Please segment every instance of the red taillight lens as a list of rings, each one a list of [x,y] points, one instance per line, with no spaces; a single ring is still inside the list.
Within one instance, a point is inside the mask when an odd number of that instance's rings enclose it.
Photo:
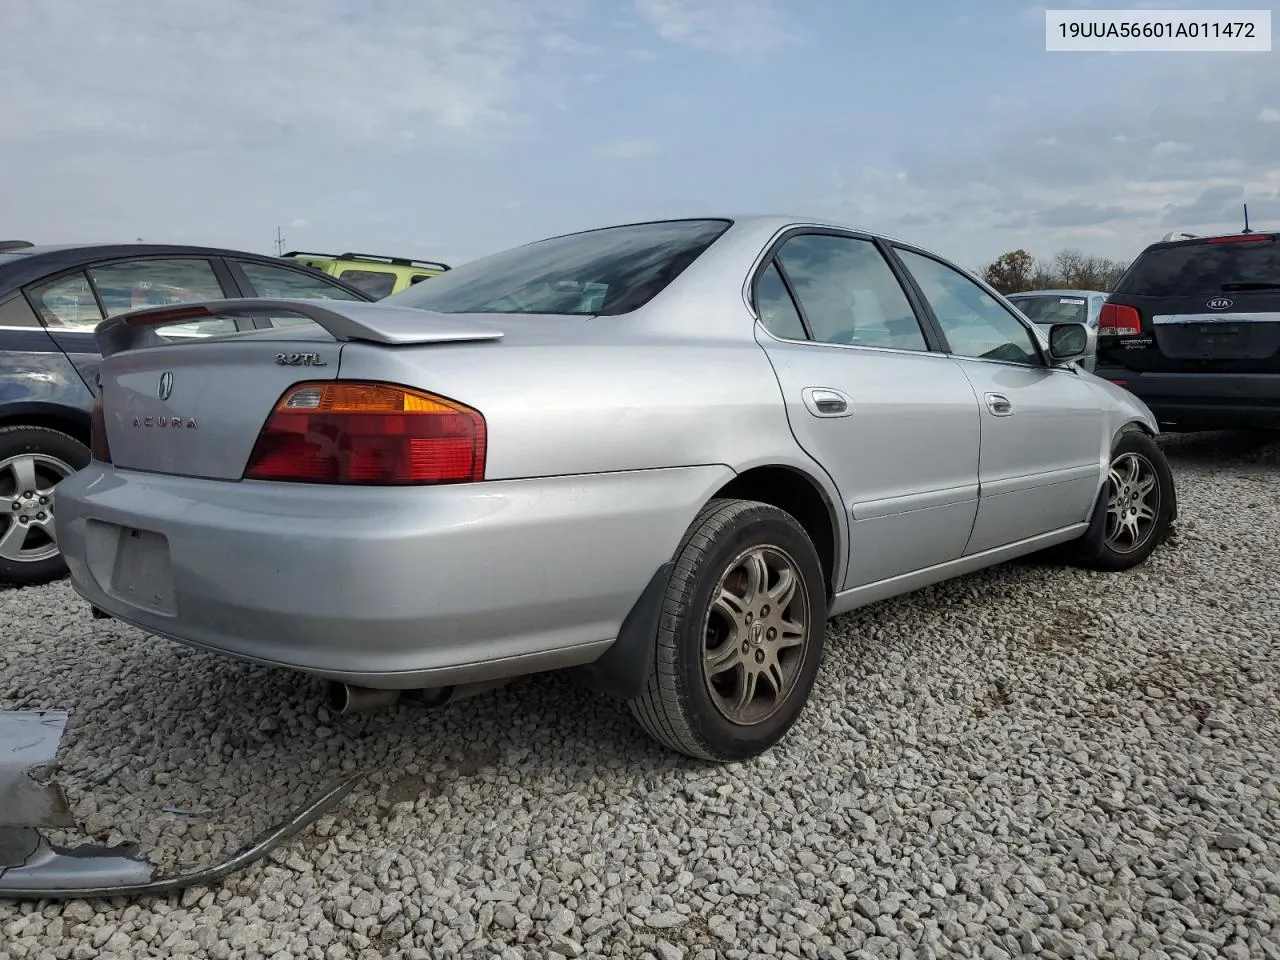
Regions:
[[[1272,239],[1270,235],[1266,234],[1246,234],[1244,235],[1238,235],[1214,237],[1208,238],[1206,242],[1212,244],[1217,244],[1247,242],[1259,242],[1268,241]]]
[[[91,438],[90,451],[93,459],[104,463],[111,463],[111,456],[107,437],[102,395],[102,391],[100,387],[96,393],[91,416]]]
[[[1108,303],[1104,303],[1100,313],[1098,328],[1098,336],[1135,336],[1141,334],[1141,320],[1137,309],[1133,307]]]
[[[484,478],[487,437],[485,420],[478,411],[449,399],[394,385],[358,382],[309,382],[289,388],[277,404],[259,436],[244,475],[246,479],[341,484],[386,485],[412,485],[475,482]]]

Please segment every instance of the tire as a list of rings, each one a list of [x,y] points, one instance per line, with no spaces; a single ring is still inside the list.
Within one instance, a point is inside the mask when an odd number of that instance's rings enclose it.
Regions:
[[[0,426],[0,583],[21,586],[37,585],[60,579],[66,575],[67,569],[52,535],[52,502],[39,502],[63,478],[87,466],[91,459],[89,449],[73,437],[53,429],[31,426]],[[28,533],[11,533],[16,526]],[[35,481],[34,487],[25,481],[32,477]]]
[[[1135,568],[1146,561],[1167,535],[1176,507],[1176,493],[1173,476],[1164,453],[1154,439],[1142,431],[1130,428],[1121,432],[1113,445],[1106,491],[1093,522],[1101,527],[1097,542],[1086,552],[1078,553],[1074,559],[1077,565],[1101,571],[1118,572]],[[1120,507],[1115,501],[1118,484],[1130,512],[1145,505],[1150,514],[1149,522],[1139,520],[1142,512],[1128,514],[1128,523],[1122,527],[1117,521],[1116,509]],[[1136,463],[1141,473],[1136,489],[1129,479],[1128,468]],[[1148,481],[1153,481],[1150,495],[1141,493]]]
[[[744,761],[766,752],[786,735],[806,706],[823,656],[828,605],[821,563],[810,538],[794,517],[768,504],[739,500],[712,500],[695,518],[679,547],[661,612],[652,668],[645,692],[627,703],[642,728],[659,743],[694,758],[718,762]],[[766,596],[741,604],[733,617],[728,605],[712,603],[724,583],[729,592],[751,598],[748,566],[768,574],[768,584],[779,588],[784,570],[796,587],[781,611]],[[712,678],[704,674],[703,653],[711,639],[713,651],[725,653]],[[741,710],[735,703],[748,673],[755,674],[754,695]]]

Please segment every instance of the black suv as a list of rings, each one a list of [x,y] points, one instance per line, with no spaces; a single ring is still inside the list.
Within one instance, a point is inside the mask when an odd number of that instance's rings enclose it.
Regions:
[[[369,301],[373,298],[349,284],[293,261],[234,250],[183,245],[119,245],[39,246],[8,240],[0,251],[0,583],[34,584],[60,578],[66,571],[53,536],[53,487],[64,477],[84,467],[89,461],[90,422],[99,357],[93,329],[105,318],[146,306],[241,297],[314,298]],[[165,337],[197,337],[226,334],[269,323],[265,321],[204,320],[166,328]]]
[[[1147,403],[1163,428],[1170,432],[1227,429],[1280,429],[1280,233],[1247,233],[1165,241],[1148,246],[1131,265],[1102,308],[1098,327],[1096,374],[1129,389]]]

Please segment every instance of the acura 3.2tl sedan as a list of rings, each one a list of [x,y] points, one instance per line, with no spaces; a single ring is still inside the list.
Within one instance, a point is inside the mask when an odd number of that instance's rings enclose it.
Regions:
[[[347,711],[408,696],[436,699],[535,672],[567,669],[598,690],[626,699],[647,733],[672,749],[717,762],[751,758],[779,742],[801,714],[818,672],[830,616],[1041,550],[1090,567],[1119,572],[1145,561],[1176,516],[1175,490],[1150,411],[1131,394],[1080,369],[1089,331],[1074,323],[1039,332],[987,285],[916,246],[828,223],[762,218],[674,220],[618,226],[547,239],[467,264],[380,302],[245,299],[142,310],[103,321],[95,333],[105,359],[93,419],[92,462],[57,487],[55,530],[75,587],[95,611],[184,644],[327,678],[334,707]],[[163,326],[218,318],[268,320],[257,329],[185,342],[161,338]]]

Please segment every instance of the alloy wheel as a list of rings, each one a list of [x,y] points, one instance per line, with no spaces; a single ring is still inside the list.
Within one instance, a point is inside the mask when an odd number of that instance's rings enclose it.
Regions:
[[[63,479],[75,472],[71,466],[58,458],[39,453],[23,453],[0,461],[0,559],[19,562],[37,562],[58,555],[53,522],[53,488]]]
[[[756,546],[745,551],[730,563],[717,584],[703,625],[703,674],[712,702],[724,718],[735,724],[751,726],[769,719],[783,704],[799,678],[808,642],[811,612],[798,564],[787,552],[772,546]]]
[[[1110,468],[1105,540],[1106,546],[1117,554],[1130,554],[1144,546],[1155,530],[1159,513],[1161,494],[1158,475],[1152,462],[1140,454],[1128,452],[1116,458]]]

